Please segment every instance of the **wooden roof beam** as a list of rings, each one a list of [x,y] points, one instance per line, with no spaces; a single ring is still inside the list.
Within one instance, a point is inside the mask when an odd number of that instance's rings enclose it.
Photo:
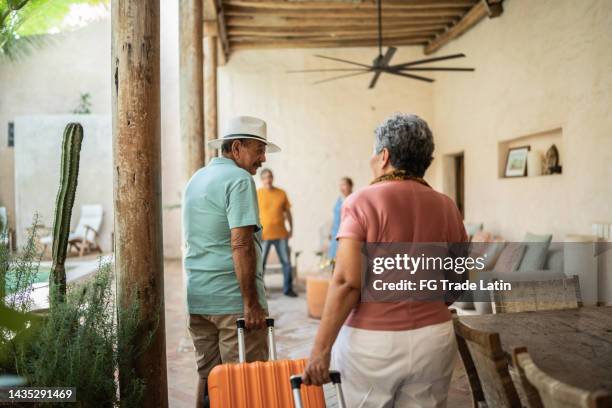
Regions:
[[[275,16],[305,18],[341,18],[346,17],[355,18],[357,17],[375,19],[375,9],[356,9],[341,7],[325,10],[306,9],[302,10],[292,9],[268,9],[264,10],[252,7],[245,7],[227,6],[224,10],[227,17],[241,16],[246,17],[262,15],[263,16]],[[393,17],[421,17],[425,18],[438,16],[443,17],[459,18],[465,14],[465,9],[447,8],[433,8],[431,9],[405,10],[397,10],[393,11]]]
[[[370,38],[376,38],[378,31],[374,28],[358,29],[360,28],[348,29],[336,29],[331,26],[324,30],[291,30],[277,29],[273,30],[267,29],[266,30],[249,28],[237,28],[229,30],[229,36],[245,36],[268,37],[300,37],[304,38],[321,36],[338,37],[356,35],[368,36]],[[384,34],[386,36],[405,34],[420,34],[426,36],[434,36],[443,30],[446,26],[440,25],[424,28],[401,28],[385,29]]]
[[[339,9],[344,10],[376,10],[377,6],[376,1],[364,1],[360,3],[325,2],[319,1],[297,1],[273,0],[255,1],[233,0],[224,0],[223,4],[227,6],[255,8],[265,10],[335,10]],[[385,0],[383,4],[383,11],[411,10],[449,8],[466,10],[472,7],[478,0],[452,0],[433,2],[430,0],[390,0]]]
[[[229,57],[230,52],[229,43],[227,36],[227,32],[221,0],[202,0],[203,4],[204,36],[216,36],[218,39],[220,52],[218,56],[218,65],[224,65]]]
[[[268,42],[257,42],[247,41],[237,42],[231,41],[232,50],[264,49],[285,48],[338,48],[373,47],[377,45],[377,40],[334,40],[322,41],[323,40],[312,41],[297,40],[284,41],[277,40]],[[405,45],[423,45],[427,43],[428,38],[417,38],[413,39],[406,39],[383,42],[384,46],[394,45],[398,46]]]
[[[433,39],[426,45],[424,50],[425,54],[431,54],[435,52],[451,41],[457,38],[474,26],[479,22],[486,17],[492,18],[497,17],[502,14],[503,10],[502,3],[503,0],[480,0],[477,4],[472,7],[456,24],[450,27],[444,32],[440,34]]]
[[[281,29],[279,28],[296,29],[311,27],[316,30],[320,27],[330,26],[338,28],[348,26],[370,27],[377,28],[377,19],[371,15],[369,18],[346,16],[339,16],[329,15],[325,17],[313,18],[309,18],[257,15],[256,17],[250,16],[234,17],[228,16],[225,21],[228,28],[237,27],[251,27]],[[383,24],[384,28],[400,27],[416,27],[441,24],[447,26],[453,24],[459,17],[429,17],[425,18],[419,17],[387,17],[383,16]]]

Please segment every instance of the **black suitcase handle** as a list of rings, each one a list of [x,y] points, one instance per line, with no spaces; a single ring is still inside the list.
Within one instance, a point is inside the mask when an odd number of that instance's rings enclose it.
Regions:
[[[242,363],[246,362],[245,332],[246,325],[244,318],[238,318],[236,322],[238,338],[238,342],[239,362]],[[267,317],[266,320],[268,338],[269,362],[277,359],[276,345],[275,340],[274,323],[274,319]]]

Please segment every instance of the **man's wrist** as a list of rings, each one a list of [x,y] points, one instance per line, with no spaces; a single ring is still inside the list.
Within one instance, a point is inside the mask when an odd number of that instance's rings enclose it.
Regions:
[[[248,298],[244,300],[244,307],[247,308],[251,309],[252,308],[261,307],[261,306],[257,297],[256,295],[254,298]]]

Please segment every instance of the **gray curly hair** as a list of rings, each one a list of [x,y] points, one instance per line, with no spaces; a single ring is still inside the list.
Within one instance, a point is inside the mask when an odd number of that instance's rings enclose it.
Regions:
[[[416,115],[409,114],[396,113],[386,119],[379,125],[375,131],[375,150],[376,154],[380,154],[385,147],[389,151],[390,161],[391,165],[397,169],[405,171],[408,175],[419,177],[423,177],[433,158],[434,145],[432,133],[425,121]]]

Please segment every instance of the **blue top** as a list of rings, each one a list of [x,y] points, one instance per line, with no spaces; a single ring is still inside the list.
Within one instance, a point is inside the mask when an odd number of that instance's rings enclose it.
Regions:
[[[334,206],[333,211],[333,217],[331,233],[331,239],[328,251],[328,259],[335,259],[336,255],[337,247],[337,243],[336,236],[339,230],[341,218],[341,210],[344,199],[341,195],[337,200]]]
[[[261,253],[261,228],[255,184],[251,175],[245,170],[237,166],[233,160],[225,158],[214,158],[207,166],[197,171],[186,186],[183,202],[183,226],[185,247],[184,262],[187,278],[187,305],[190,314],[207,314],[212,315],[242,313],[243,309],[242,296],[234,268],[231,245],[231,229],[246,226],[256,226],[257,233],[253,234],[257,258],[256,269],[256,285],[261,306],[267,309],[263,280],[263,269]]]

